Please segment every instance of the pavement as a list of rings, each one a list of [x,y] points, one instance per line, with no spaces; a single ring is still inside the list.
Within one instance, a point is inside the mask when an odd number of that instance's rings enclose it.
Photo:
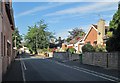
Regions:
[[[31,56],[27,54],[23,54],[17,57],[16,57],[15,61],[13,61],[5,76],[3,78],[3,83],[8,82],[16,82],[14,81],[23,82],[31,82],[36,81],[34,82],[48,81],[46,82],[52,81],[56,82],[60,81],[71,82],[69,81],[78,82],[95,82],[95,83],[99,81],[103,83],[104,82],[118,82],[118,72],[114,70],[105,69],[98,67],[97,67],[86,65],[81,64],[79,61],[71,61],[61,62],[60,60],[53,58],[37,57]]]
[[[16,61],[12,61],[12,62],[8,69],[6,73],[3,77],[3,82],[14,81],[22,81],[23,80],[22,75],[21,71],[22,73],[22,71],[20,67],[21,66],[20,61],[21,60],[14,60]],[[19,56],[16,58],[19,59]]]

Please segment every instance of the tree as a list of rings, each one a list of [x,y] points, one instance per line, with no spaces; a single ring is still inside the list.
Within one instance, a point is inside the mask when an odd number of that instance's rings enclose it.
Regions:
[[[47,24],[45,24],[43,20],[39,20],[41,21],[39,22],[33,26],[29,26],[29,28],[28,32],[25,37],[26,43],[30,50],[31,50],[37,54],[37,50],[39,49],[43,49],[48,48],[50,39],[53,37],[54,37],[52,32],[49,32],[47,29]]]
[[[38,29],[36,28],[36,24],[35,26],[31,27],[33,26],[29,26],[28,32],[26,36],[25,34],[25,41],[26,45],[31,51],[36,52],[37,52],[36,45],[36,33]]]
[[[84,33],[83,29],[79,28],[75,28],[71,31],[68,31],[72,39],[73,38],[77,36],[81,36],[85,35],[85,31]]]
[[[83,29],[79,28],[75,28],[71,31],[68,31],[70,35],[69,36],[66,40],[68,42],[74,38],[79,37],[81,37],[85,35],[85,31],[84,33]]]
[[[112,35],[107,41],[106,44],[106,48],[108,52],[113,51],[120,51],[120,2],[118,5],[118,8],[117,12],[113,15],[113,19],[111,20],[109,25],[110,27],[110,32],[111,30],[113,34]]]
[[[15,29],[12,35],[13,47],[15,47],[15,36],[16,38],[16,47],[19,48],[21,47],[22,35],[20,35],[18,28],[15,28]]]

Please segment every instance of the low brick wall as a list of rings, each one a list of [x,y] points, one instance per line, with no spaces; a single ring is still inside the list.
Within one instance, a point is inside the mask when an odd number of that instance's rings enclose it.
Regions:
[[[93,57],[92,55],[91,57],[92,53],[84,53],[82,57],[82,63],[85,64],[93,65]]]
[[[105,53],[100,54],[102,53],[94,53],[93,56],[93,65],[97,66],[104,67],[106,68],[107,66],[107,57]]]
[[[57,58],[63,60],[68,60],[69,59],[69,55],[65,52],[54,52],[53,55],[54,58]]]
[[[108,68],[116,69],[117,67],[118,69],[120,68],[120,63],[119,63],[120,61],[119,60],[120,60],[120,53],[109,53],[109,55],[108,55]],[[118,67],[119,67],[119,68]]]
[[[119,59],[119,55],[120,53],[116,52],[112,53],[99,53],[91,52],[87,52],[83,54],[83,58],[82,63],[85,64],[91,65],[98,66],[106,68],[114,69],[118,69],[119,65],[118,63]]]
[[[69,60],[79,60],[80,58],[79,54],[69,54]]]
[[[71,54],[67,52],[54,52],[53,55],[54,58],[57,58],[63,60],[78,60],[79,58],[79,54]]]

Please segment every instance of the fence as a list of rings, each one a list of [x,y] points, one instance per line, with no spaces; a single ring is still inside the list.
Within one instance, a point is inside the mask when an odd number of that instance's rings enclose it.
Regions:
[[[88,52],[84,53],[82,57],[83,57],[82,62],[84,64],[92,65],[97,66],[104,67],[105,68],[116,69],[120,68],[120,60],[119,62],[120,57],[120,53],[119,52],[107,53],[97,53],[91,52]]]

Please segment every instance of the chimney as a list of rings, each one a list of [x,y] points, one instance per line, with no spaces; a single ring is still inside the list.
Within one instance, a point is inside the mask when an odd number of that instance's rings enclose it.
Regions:
[[[105,35],[105,20],[101,19],[98,21],[97,28],[98,32],[97,37],[97,44],[102,44],[103,42],[103,38]]]

